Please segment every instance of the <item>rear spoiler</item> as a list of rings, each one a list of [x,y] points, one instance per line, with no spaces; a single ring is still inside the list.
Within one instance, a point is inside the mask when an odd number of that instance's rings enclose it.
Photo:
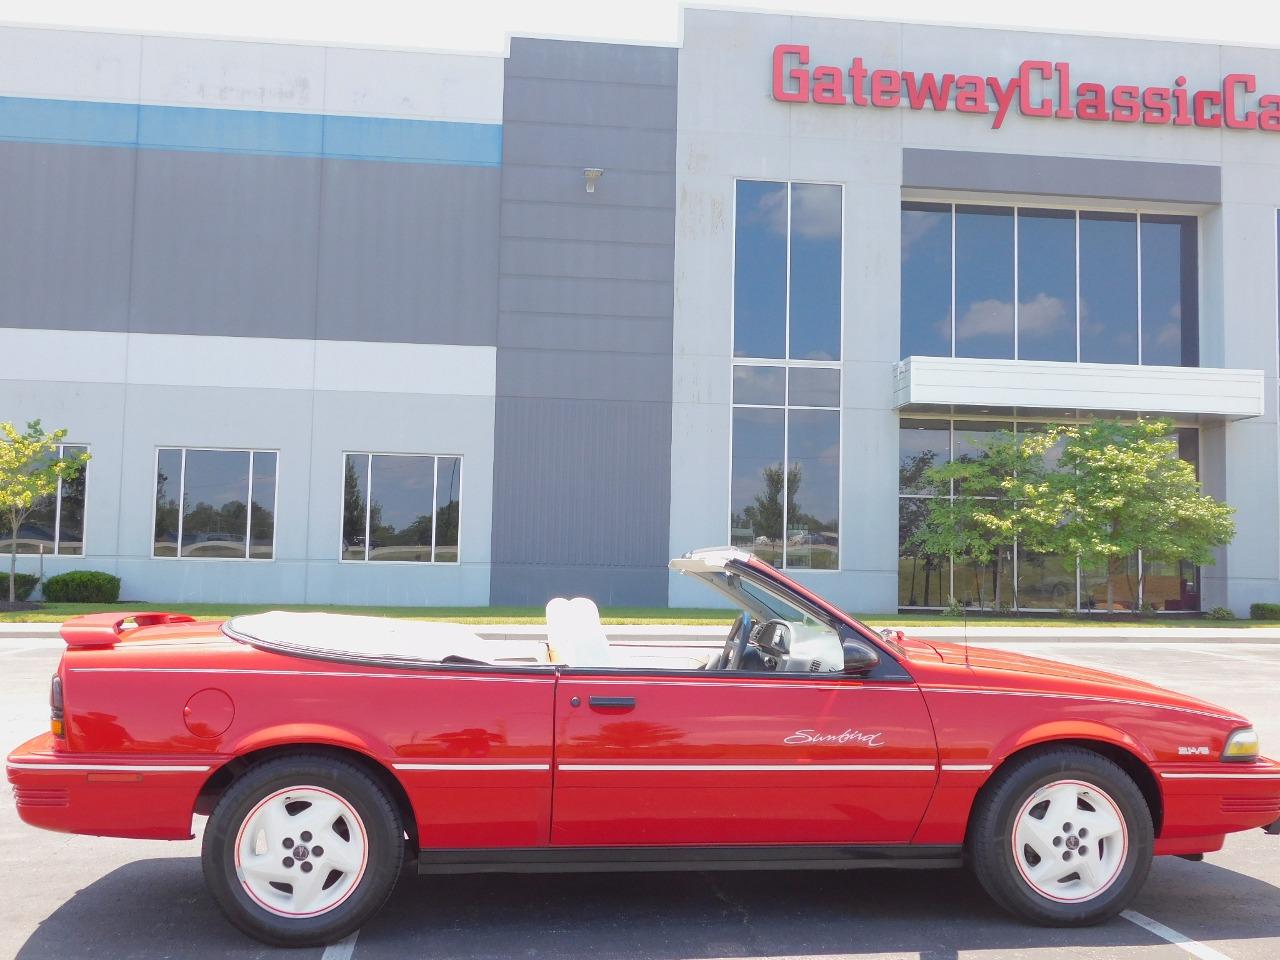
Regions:
[[[60,629],[60,633],[68,648],[108,648],[115,645],[125,630],[158,625],[195,622],[195,618],[187,615],[164,612],[114,612],[76,617],[66,621]]]

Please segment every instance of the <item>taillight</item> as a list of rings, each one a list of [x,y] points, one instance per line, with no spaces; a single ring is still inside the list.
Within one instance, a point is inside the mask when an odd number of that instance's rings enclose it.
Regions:
[[[62,683],[61,679],[57,674],[52,677],[50,697],[51,717],[50,725],[51,733],[57,737],[65,736],[64,717],[64,705]]]

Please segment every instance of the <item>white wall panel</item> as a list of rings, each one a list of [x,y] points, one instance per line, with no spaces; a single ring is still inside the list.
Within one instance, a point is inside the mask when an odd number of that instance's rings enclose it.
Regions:
[[[931,357],[911,357],[897,364],[894,397],[897,408],[915,405],[945,405],[1160,413],[1241,419],[1261,416],[1264,409],[1264,378],[1262,370],[1204,368]]]
[[[325,47],[178,37],[143,36],[140,97],[143,103],[209,107],[238,108],[309,113],[323,109]]]
[[[501,123],[503,107],[503,57],[481,56],[329,47],[324,97],[326,112],[360,116],[368,115],[414,119]]]
[[[138,92],[141,38],[136,35],[0,26],[0,95],[9,96],[77,100],[135,102]]]

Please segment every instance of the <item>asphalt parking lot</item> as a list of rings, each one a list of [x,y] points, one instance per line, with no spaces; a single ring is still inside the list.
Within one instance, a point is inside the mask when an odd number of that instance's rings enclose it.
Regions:
[[[224,922],[203,888],[196,840],[176,844],[57,835],[28,828],[17,819],[7,783],[0,787],[0,957],[26,960],[290,957],[327,960],[429,958],[563,958],[567,960],[680,960],[684,958],[857,958],[929,960],[960,958],[1179,958],[1271,960],[1280,956],[1280,839],[1254,831],[1229,837],[1226,848],[1198,863],[1160,857],[1129,918],[1078,931],[1027,927],[998,911],[963,871],[922,872],[686,874],[404,878],[386,909],[352,941],[322,950],[273,951],[245,937]],[[1267,753],[1280,751],[1280,643],[1022,643],[1027,652],[1139,676],[1241,711],[1255,720]],[[0,746],[7,750],[41,729],[47,717],[47,686],[61,643],[0,637]]]

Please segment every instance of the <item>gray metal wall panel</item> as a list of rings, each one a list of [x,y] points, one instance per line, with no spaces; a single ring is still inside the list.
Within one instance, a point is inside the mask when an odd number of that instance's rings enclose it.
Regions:
[[[111,331],[127,331],[135,155],[130,151],[107,148],[0,142],[0,300],[0,327]]]
[[[289,157],[144,150],[137,153],[138,170],[131,330],[138,332],[298,338],[314,338],[321,160]]]
[[[671,326],[668,318],[631,318],[613,317],[608,324],[601,324],[596,317],[505,311],[503,315],[503,337],[505,349],[544,349],[553,344],[556,350],[572,350],[632,353],[650,353],[665,356],[671,345]]]
[[[1221,203],[1221,168],[1215,165],[1054,156],[1003,154],[970,151],[909,148],[903,149],[903,187],[1155,201]]]
[[[504,123],[504,140],[509,141],[513,156],[518,156],[523,165],[564,165],[576,168],[580,176],[583,167],[598,167],[606,170],[606,176],[623,172],[643,172],[661,168],[665,158],[675,154],[675,133],[644,128],[628,128],[616,126],[514,122]],[[600,136],[606,128],[609,136]]]
[[[331,160],[293,157],[0,142],[0,326],[51,329],[479,345],[496,344],[500,170],[474,166]]]
[[[501,241],[501,254],[508,266],[507,273],[531,276],[570,276],[588,278],[599,277],[622,279],[671,282],[675,270],[670,247],[665,244],[605,243],[541,238],[508,238]]]
[[[677,71],[677,49],[625,44],[596,43],[587,41],[557,41],[513,36],[505,69],[505,78],[508,83],[512,78],[561,79],[579,82],[595,82],[650,84],[675,87]]]
[[[512,397],[630,401],[670,403],[671,359],[670,354],[622,352],[543,347],[521,350],[504,344],[498,355],[497,379],[501,396]],[[633,440],[646,448],[651,440],[646,436],[636,436]],[[587,456],[594,459],[603,453],[588,447]]]
[[[500,171],[495,168],[353,161],[325,161],[323,184],[323,219],[320,227],[318,329],[319,338],[446,344],[492,345],[496,342],[498,257],[497,244]]]
[[[608,217],[606,207],[623,208],[670,208],[674,222],[674,175],[666,172],[644,172],[604,168],[605,172],[598,182],[594,194],[585,194],[583,168],[594,164],[552,166],[544,165],[522,165],[522,159],[504,159],[502,190],[503,200],[542,201],[559,207],[564,204],[581,204],[598,212],[602,218]]]
[[[665,434],[671,424],[671,407],[666,403],[615,402],[552,398],[498,397],[497,431],[494,435],[494,453],[500,460],[494,472],[494,563],[579,567],[667,567],[667,527],[656,522],[652,461],[656,455],[651,438]],[[505,583],[493,603],[507,603],[518,586]],[[508,451],[524,451],[526,463],[514,462]],[[497,509],[499,505],[521,507],[519,515]],[[576,584],[563,584],[563,591],[577,590]],[[532,452],[530,439],[539,446]]]
[[[557,594],[588,595],[603,604],[665,604],[669,514],[675,175],[675,51],[671,49],[514,39],[507,65],[505,102],[491,602],[538,604]],[[586,165],[605,168],[594,194],[586,195],[582,171]]]
[[[603,82],[600,78],[588,85],[575,80],[510,76],[505,80],[504,105],[509,116],[520,116],[521,123],[582,124],[590,126],[624,126],[634,128],[650,128],[656,131],[671,131],[670,117],[675,108],[676,92],[674,85],[635,84]]]
[[[672,213],[667,207],[618,209],[614,207],[603,208],[584,202],[592,198],[584,195],[578,204],[557,203],[552,217],[546,202],[527,202],[511,199],[502,204],[501,228],[504,237],[518,237],[640,243],[667,245],[671,239]]]
[[[631,317],[669,317],[671,312],[671,282],[628,280],[612,278],[586,278],[571,275],[531,277],[506,275],[505,267],[500,283],[501,306],[522,311],[579,314],[606,317],[613,315]]]

